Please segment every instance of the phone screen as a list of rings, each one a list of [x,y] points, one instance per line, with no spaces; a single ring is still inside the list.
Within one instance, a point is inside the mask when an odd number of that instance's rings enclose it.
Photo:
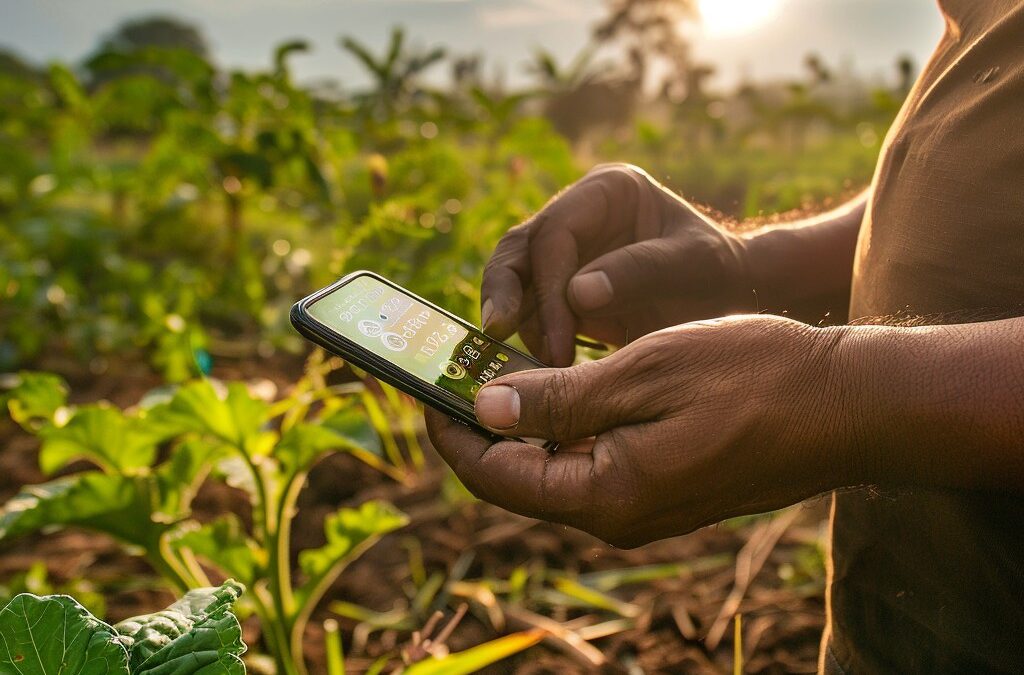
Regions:
[[[369,275],[360,275],[311,304],[307,311],[316,321],[425,382],[436,385],[472,404],[481,386],[502,374],[539,367],[519,353],[425,304],[404,292]]]

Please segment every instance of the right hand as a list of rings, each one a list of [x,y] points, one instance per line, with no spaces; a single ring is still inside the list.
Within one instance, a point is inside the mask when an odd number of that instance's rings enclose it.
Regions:
[[[483,330],[501,340],[518,331],[530,351],[549,365],[564,367],[573,363],[575,334],[581,333],[610,344],[622,345],[651,332],[681,323],[749,309],[753,299],[746,273],[743,240],[723,230],[637,167],[619,164],[599,166],[556,197],[528,221],[506,232],[484,270],[482,289]]]

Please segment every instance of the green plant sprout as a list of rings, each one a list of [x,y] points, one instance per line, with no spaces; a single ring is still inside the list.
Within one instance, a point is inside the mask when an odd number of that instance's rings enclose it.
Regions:
[[[105,403],[67,407],[65,385],[55,376],[23,373],[6,398],[11,417],[41,438],[40,467],[51,475],[76,460],[87,459],[95,468],[26,487],[0,510],[0,541],[52,527],[77,527],[104,532],[138,551],[173,586],[180,590],[208,585],[208,578],[200,562],[236,579],[251,589],[250,600],[261,620],[265,645],[282,675],[304,674],[302,643],[304,629],[319,600],[348,563],[385,534],[406,524],[406,517],[387,503],[372,500],[354,508],[343,508],[325,518],[326,545],[298,552],[298,569],[291,568],[290,526],[298,497],[309,469],[327,454],[345,451],[377,468],[395,471],[383,460],[380,440],[354,394],[332,391],[310,399],[310,385],[302,383],[291,396],[272,403],[256,399],[242,383],[219,384],[206,379],[147,396],[138,406],[124,411]],[[248,532],[238,517],[229,513],[202,524],[191,517],[190,503],[203,480],[218,480],[246,491],[252,504],[253,528]]]

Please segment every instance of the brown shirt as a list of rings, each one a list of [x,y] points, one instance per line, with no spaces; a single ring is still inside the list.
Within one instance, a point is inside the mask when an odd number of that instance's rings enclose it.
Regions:
[[[860,237],[854,271],[851,318],[884,317],[934,323],[1024,315],[1024,103],[1024,0],[939,0],[947,25],[943,38],[910,95],[883,147]],[[833,505],[833,565],[830,592],[830,638],[826,666],[855,673],[1024,671],[1024,496],[941,490],[894,491],[883,489],[838,492]]]

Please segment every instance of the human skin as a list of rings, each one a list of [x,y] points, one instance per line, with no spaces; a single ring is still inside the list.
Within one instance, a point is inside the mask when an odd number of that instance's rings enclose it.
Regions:
[[[557,452],[480,434],[432,410],[427,413],[428,432],[436,448],[475,495],[516,512],[577,527],[618,546],[633,546],[688,532],[726,518],[780,508],[834,488],[867,484],[1018,490],[1024,488],[1024,319],[931,327],[815,326],[772,315],[705,318],[733,312],[799,307],[802,316],[822,316],[848,291],[863,198],[825,217],[737,237],[724,231],[634,167],[602,167],[552,201],[533,219],[502,239],[484,275],[485,328],[500,338],[518,329],[530,347],[554,366],[571,363],[573,335],[580,332],[625,346],[600,361],[510,374],[482,387],[477,399],[478,420],[501,435],[563,440]]]
[[[655,330],[689,321],[739,312],[783,311],[814,324],[831,312],[845,316],[850,290],[852,261],[867,195],[861,196],[833,212],[812,219],[738,236],[730,233],[636,167],[623,164],[601,165],[556,197],[527,222],[510,230],[500,241],[486,267],[482,287],[482,320],[486,331],[501,340],[518,331],[531,352],[554,367],[572,364],[575,333],[582,333],[611,344],[622,345]]]

